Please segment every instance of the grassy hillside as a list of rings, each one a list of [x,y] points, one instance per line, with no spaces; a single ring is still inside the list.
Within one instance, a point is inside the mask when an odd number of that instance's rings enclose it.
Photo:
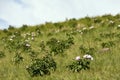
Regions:
[[[110,15],[106,15],[93,17],[87,17],[80,19],[72,19],[57,23],[47,22],[44,24],[33,26],[23,25],[22,27],[18,28],[11,26],[10,25],[8,29],[0,30],[0,80],[120,80],[120,26],[120,16],[119,14],[114,16]],[[89,54],[88,55],[92,57],[88,59],[88,58],[83,55]],[[76,61],[76,56],[78,56]],[[79,58],[80,55],[80,60]]]

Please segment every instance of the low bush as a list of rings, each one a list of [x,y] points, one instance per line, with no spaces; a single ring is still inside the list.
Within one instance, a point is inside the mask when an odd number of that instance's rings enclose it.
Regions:
[[[30,75],[31,77],[40,75],[41,76],[45,75],[50,74],[51,69],[52,70],[55,71],[56,69],[56,63],[52,57],[51,55],[48,55],[46,56],[41,59],[36,59],[32,60],[31,64],[26,67],[26,69]]]

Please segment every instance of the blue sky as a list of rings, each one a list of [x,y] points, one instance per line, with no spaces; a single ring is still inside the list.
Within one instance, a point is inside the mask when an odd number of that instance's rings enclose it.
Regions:
[[[18,27],[22,26],[24,24],[33,25],[40,24],[42,23],[51,21],[52,22],[63,21],[67,18],[79,18],[84,17],[88,15],[89,16],[94,16],[106,14],[112,14],[114,15],[120,13],[120,0],[0,0],[0,29],[8,28],[9,25],[12,25]]]

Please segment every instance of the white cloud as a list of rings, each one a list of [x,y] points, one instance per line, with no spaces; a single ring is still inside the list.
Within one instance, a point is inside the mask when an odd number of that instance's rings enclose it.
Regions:
[[[66,19],[64,18],[78,18],[83,17],[87,15],[93,16],[96,15],[100,15],[108,13],[115,14],[119,13],[120,11],[120,1],[118,0],[85,0],[0,0],[0,19],[1,19],[7,22],[7,24],[11,25],[20,26],[23,24],[38,24],[42,23],[46,21],[62,21]],[[0,25],[1,26],[1,22]],[[0,27],[1,28],[3,27]]]

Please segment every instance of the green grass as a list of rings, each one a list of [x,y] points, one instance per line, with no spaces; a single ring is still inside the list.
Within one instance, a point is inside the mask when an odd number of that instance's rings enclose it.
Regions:
[[[86,17],[78,20],[74,19],[69,20],[64,22],[52,23],[48,23],[41,25],[32,26],[28,26],[25,30],[20,28],[16,28],[12,30],[8,30],[8,32],[4,32],[3,30],[0,30],[0,51],[4,51],[5,57],[0,58],[0,80],[120,80],[120,53],[120,29],[118,26],[120,23],[119,19],[120,15],[119,14],[115,16],[110,15],[106,15],[93,17]],[[23,50],[21,49],[14,49],[16,50],[15,52],[13,48],[11,52],[10,52],[8,47],[4,48],[4,46],[9,44],[6,44],[8,43],[3,41],[3,37],[6,37],[8,42],[8,40],[11,35],[10,33],[18,32],[19,31],[21,35],[28,33],[33,32],[37,34],[36,28],[37,30],[39,29],[41,33],[35,37],[33,41],[31,39],[30,42],[32,50],[39,54],[37,54],[37,58],[40,58],[47,54],[45,51],[41,51],[40,46],[41,41],[43,41],[46,43],[49,39],[54,38],[58,39],[59,40],[66,40],[67,38],[66,33],[70,33],[71,37],[72,35],[74,39],[74,44],[72,45],[61,54],[56,55],[52,55],[53,58],[57,64],[57,68],[56,71],[52,71],[50,75],[39,76],[33,77],[30,76],[26,69],[26,67],[31,61],[31,57],[28,52],[22,51]],[[94,59],[95,60],[91,61],[90,68],[89,70],[82,70],[79,72],[72,72],[67,69],[66,66],[70,64],[76,56],[78,56],[82,57],[82,56],[87,53],[81,53],[81,50],[78,48],[82,45],[88,48],[93,48],[96,50],[95,51],[92,55]],[[101,44],[104,42],[108,42],[111,41],[115,44],[112,46],[108,46],[111,50],[103,53],[99,53],[98,51],[102,49],[102,48]],[[18,64],[14,64],[13,59],[14,56],[16,52],[18,52],[21,51],[21,56],[23,57],[23,61]],[[78,31],[82,30],[83,27],[86,27],[88,30],[82,34]],[[100,34],[111,34],[113,33],[115,34],[109,37],[108,35],[104,37],[100,36]],[[50,48],[45,44],[45,49],[47,49],[49,53],[50,52]],[[89,30],[89,29],[90,26],[94,26],[96,28]],[[24,41],[23,36],[20,40]],[[112,21],[115,23],[110,23],[110,21]],[[55,31],[59,29],[59,32]],[[31,38],[31,36],[28,37]],[[90,21],[89,23],[87,22]]]

